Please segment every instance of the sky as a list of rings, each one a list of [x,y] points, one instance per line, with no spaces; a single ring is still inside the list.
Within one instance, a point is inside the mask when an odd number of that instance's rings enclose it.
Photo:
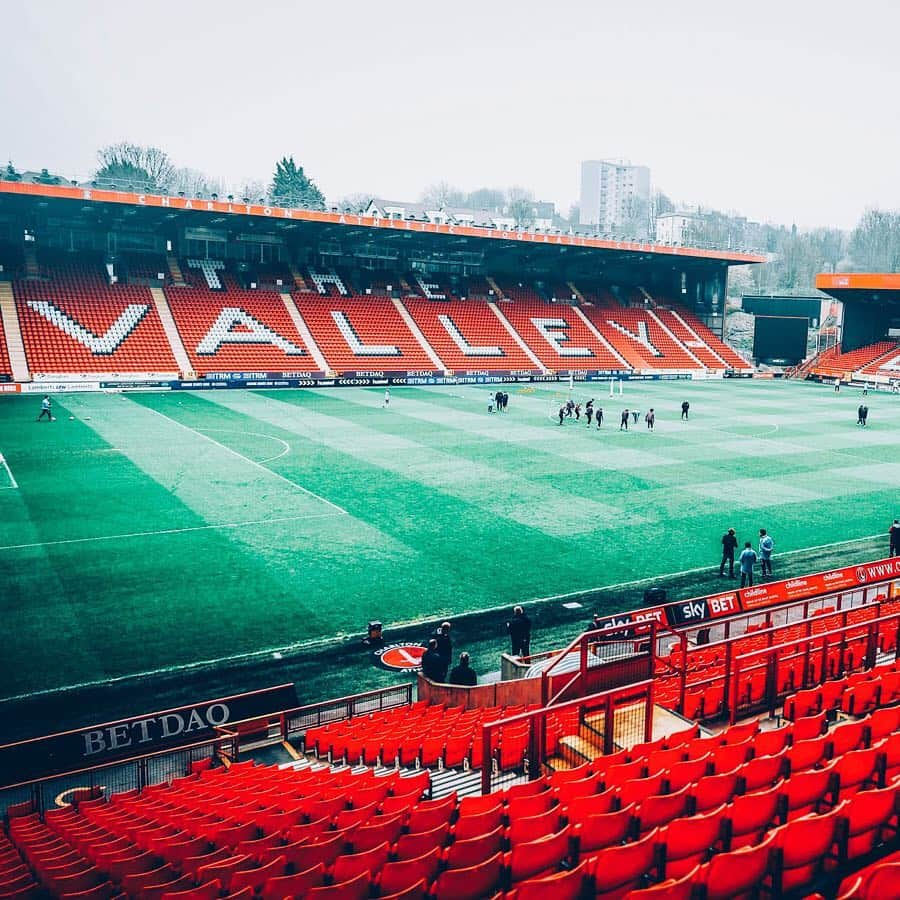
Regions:
[[[443,180],[464,190],[522,184],[565,214],[578,197],[580,161],[620,157],[650,167],[652,184],[677,201],[739,212],[759,222],[852,228],[866,207],[900,208],[900,59],[896,51],[900,6],[893,0],[758,0],[752,4],[688,0],[659,2],[455,0],[451,3],[396,0],[329,3],[215,0],[141,4],[90,0],[3,1],[0,22],[0,161],[82,178],[93,170],[98,147],[123,140],[162,147],[178,165],[199,169],[236,186],[250,179],[269,182],[276,158],[292,154],[332,201],[358,192],[393,199],[417,200],[428,185]]]

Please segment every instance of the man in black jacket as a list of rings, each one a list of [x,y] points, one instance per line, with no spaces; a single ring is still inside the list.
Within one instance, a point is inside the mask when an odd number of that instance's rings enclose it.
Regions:
[[[531,621],[521,606],[516,605],[514,609],[513,617],[506,623],[511,642],[511,652],[513,656],[528,656],[530,652]]]
[[[737,546],[737,541],[734,528],[730,528],[722,538],[722,559],[720,565],[720,577],[724,577],[724,569],[727,561],[729,564],[729,577],[734,578],[734,570],[735,550]]]
[[[451,670],[449,678],[449,683],[454,685],[467,686],[475,686],[477,683],[477,675],[471,667],[469,663],[470,658],[468,652],[461,652],[459,659],[459,664]]]
[[[427,648],[421,659],[422,674],[431,681],[439,682],[443,682],[446,674],[446,670],[444,662],[437,649],[437,640],[433,638],[428,641]]]
[[[441,680],[445,679],[451,663],[452,657],[452,641],[450,635],[451,623],[444,621],[435,635],[438,653],[441,658],[443,665],[443,672]]]

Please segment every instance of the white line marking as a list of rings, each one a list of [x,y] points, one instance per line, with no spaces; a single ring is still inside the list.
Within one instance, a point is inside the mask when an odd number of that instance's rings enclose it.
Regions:
[[[237,429],[215,428],[199,429],[204,432],[208,431],[222,433],[238,433],[267,438],[278,442],[283,445],[283,450],[274,456],[268,457],[258,461],[261,463],[277,460],[291,451],[291,445],[286,441],[271,434],[247,431]]]
[[[0,489],[18,489],[18,485],[4,456],[0,453],[0,463],[5,468],[10,480],[10,484],[2,486]]]
[[[332,517],[340,513],[321,513],[314,514],[280,517],[231,523],[212,524],[201,526],[191,526],[180,528],[96,536],[80,538],[0,546],[0,552],[12,550],[30,549],[43,547],[115,540],[196,532],[208,530],[229,529],[235,529],[260,525],[269,525],[287,522]]]
[[[322,502],[345,515],[349,515],[347,510],[284,476],[241,454],[211,437],[174,419],[151,407],[143,407],[147,410],[156,414],[170,422],[212,443],[221,449],[235,456],[253,466],[283,481],[298,490]]]
[[[221,658],[202,660],[192,663],[176,665],[113,677],[99,679],[4,697],[0,697],[0,704],[68,691],[107,685],[130,680],[154,677],[161,675],[219,666],[225,663],[263,658],[278,653],[285,655],[335,643],[341,639],[340,633],[328,636],[283,646],[229,655]],[[664,573],[643,579],[558,595],[519,601],[523,603],[552,601],[587,593],[593,590],[606,590],[658,580],[665,577],[707,571],[715,566],[706,566],[679,573]],[[880,533],[871,536],[789,551],[779,554],[785,556],[812,550],[823,549],[877,539],[883,540],[885,535]],[[456,613],[458,617],[501,611],[509,612],[509,603],[496,606]],[[435,615],[393,623],[394,628],[409,627],[435,621]]]

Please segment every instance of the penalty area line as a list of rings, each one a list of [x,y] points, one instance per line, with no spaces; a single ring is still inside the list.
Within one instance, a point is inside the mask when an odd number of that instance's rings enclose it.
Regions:
[[[344,515],[349,515],[348,511],[342,507],[308,489],[275,471],[225,445],[199,430],[192,428],[165,414],[151,407],[144,408],[191,433],[200,437],[215,445],[221,449],[268,474],[283,481],[292,487],[309,496],[324,503],[335,510]]]
[[[265,525],[271,525],[288,522],[334,517],[341,513],[323,513],[280,517],[231,523],[210,524],[206,525],[107,535],[0,546],[0,552],[55,546],[129,539],[135,538],[170,535],[213,530],[224,530]]]

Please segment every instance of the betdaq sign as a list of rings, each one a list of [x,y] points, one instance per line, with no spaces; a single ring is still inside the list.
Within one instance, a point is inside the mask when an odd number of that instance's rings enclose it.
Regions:
[[[62,733],[0,747],[0,784],[13,783],[144,755],[149,753],[199,742],[214,736],[217,728],[278,712],[296,706],[298,702],[293,683],[268,689],[222,698]]]

